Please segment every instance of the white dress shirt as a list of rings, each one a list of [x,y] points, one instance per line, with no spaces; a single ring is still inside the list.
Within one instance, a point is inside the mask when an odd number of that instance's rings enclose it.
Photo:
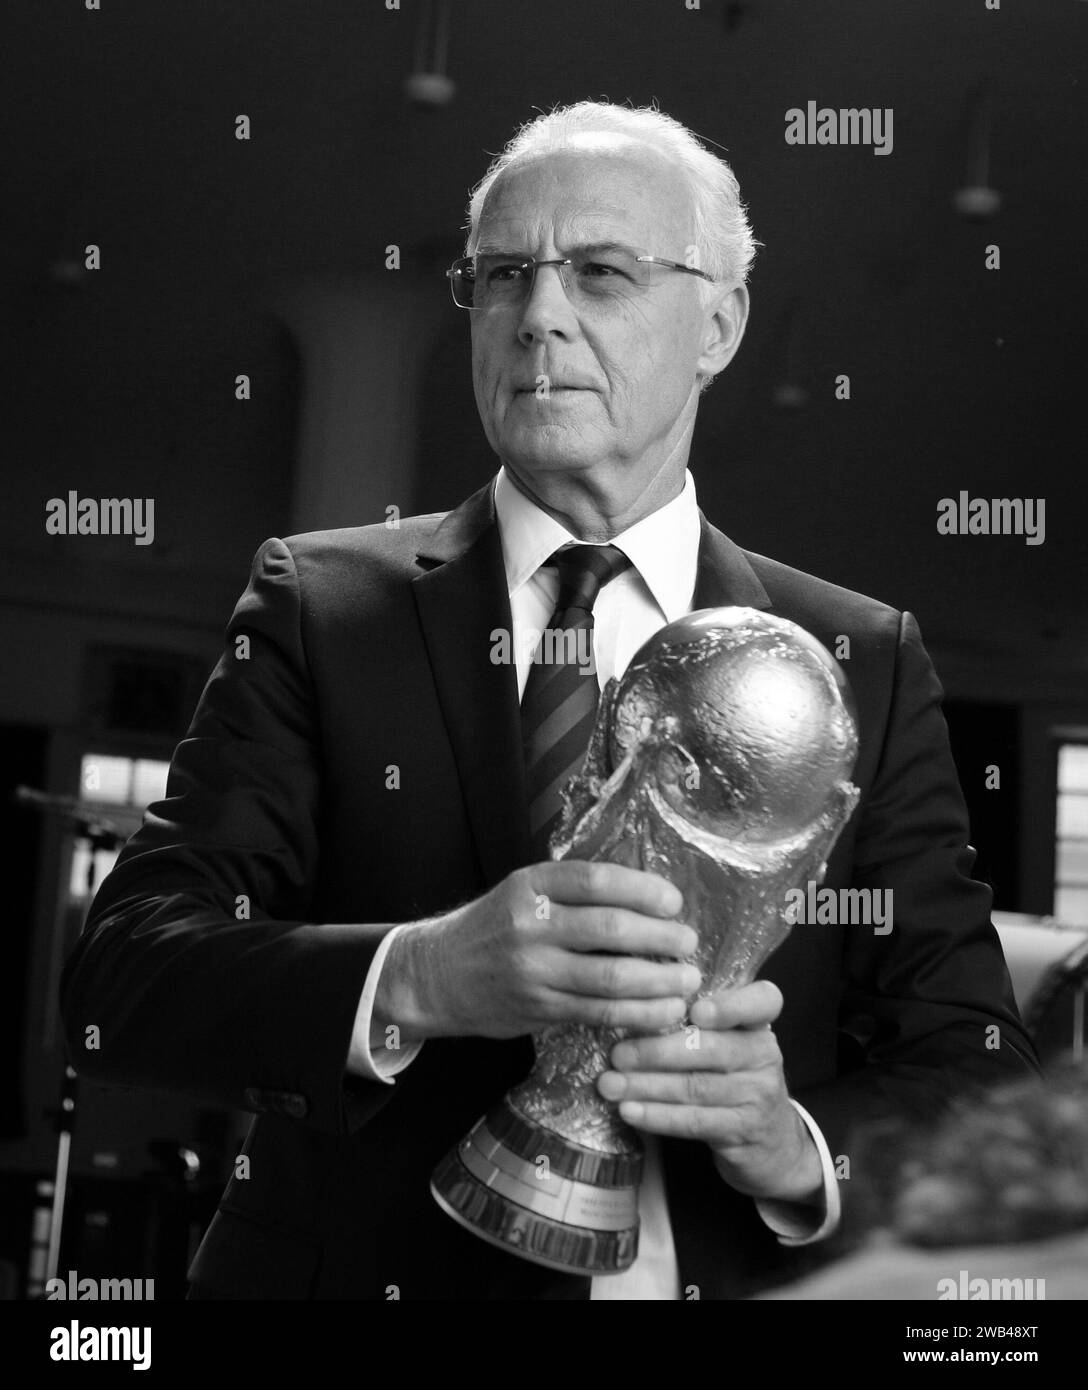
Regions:
[[[701,527],[691,472],[679,496],[610,541],[629,557],[631,566],[602,588],[594,606],[593,646],[599,687],[623,673],[634,654],[656,630],[692,611]],[[512,613],[512,647],[517,670],[519,698],[523,695],[539,636],[554,614],[558,593],[558,572],[554,567],[542,568],[557,549],[578,540],[533,502],[500,470],[495,483],[495,502]],[[638,1258],[626,1273],[593,1279],[591,1300],[684,1299],[669,1220],[659,1143],[647,1134],[644,1174],[639,1196],[640,1238]],[[839,1223],[840,1201],[833,1161],[817,1124],[799,1104],[792,1102],[811,1135],[819,1152],[824,1184],[823,1209],[767,1200],[755,1202],[761,1217],[785,1245],[807,1244],[828,1236]],[[381,969],[394,936],[412,924],[403,924],[387,934],[376,953],[363,988],[347,1062],[348,1071],[388,1083],[416,1057],[422,1042],[387,1050],[380,1036],[371,1037],[371,1015]]]

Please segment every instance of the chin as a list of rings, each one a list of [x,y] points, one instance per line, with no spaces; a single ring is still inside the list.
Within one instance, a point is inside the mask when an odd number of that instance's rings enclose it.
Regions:
[[[500,455],[512,461],[515,466],[531,473],[575,472],[592,466],[601,456],[601,449],[591,447],[582,435],[572,437],[569,431],[560,430],[535,431],[533,437],[526,437],[525,432],[519,431],[501,441]]]

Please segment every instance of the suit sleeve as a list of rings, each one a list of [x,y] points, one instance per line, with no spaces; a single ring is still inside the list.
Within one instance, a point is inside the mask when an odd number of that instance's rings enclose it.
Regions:
[[[304,649],[298,576],[287,544],[272,538],[255,555],[251,578],[228,627],[225,652],[209,680],[186,736],[174,753],[164,800],[153,804],[96,895],[84,931],[61,975],[61,1002],[70,1055],[77,1072],[99,1082],[173,1090],[231,1108],[272,1111],[337,1134],[352,1131],[389,1100],[394,1087],[344,1074],[363,983],[387,926],[316,923],[308,919],[319,850],[322,781],[317,712]],[[99,1027],[99,1047],[90,1051],[83,1043],[91,1024]]]
[[[901,616],[891,703],[877,771],[858,826],[853,861],[853,886],[892,893],[892,931],[884,936],[856,926],[846,928],[839,1026],[847,1068],[835,1082],[798,1091],[797,1098],[818,1122],[834,1155],[849,1153],[849,1136],[858,1124],[887,1121],[924,1122],[933,1118],[951,1096],[1025,1077],[1038,1069],[1034,1048],[1018,1017],[1000,942],[990,920],[991,889],[970,877],[976,854],[968,843],[968,819],[940,707],[943,693],[911,613]]]

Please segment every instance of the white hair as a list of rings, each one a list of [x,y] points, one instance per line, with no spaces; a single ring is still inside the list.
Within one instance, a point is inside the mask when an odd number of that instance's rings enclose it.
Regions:
[[[469,203],[466,254],[474,253],[481,214],[492,184],[516,161],[553,152],[578,144],[580,137],[602,134],[625,137],[657,151],[681,171],[691,191],[694,241],[698,267],[718,281],[745,282],[757,247],[733,171],[727,162],[707,149],[694,134],[675,119],[653,107],[625,107],[606,102],[583,101],[539,115],[521,126],[472,191]],[[704,280],[703,289],[714,293]]]

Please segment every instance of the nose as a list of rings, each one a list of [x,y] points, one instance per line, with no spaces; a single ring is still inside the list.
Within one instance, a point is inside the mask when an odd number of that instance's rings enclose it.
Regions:
[[[551,263],[537,267],[530,292],[524,304],[518,328],[519,341],[526,347],[553,334],[568,338],[577,330],[577,319],[566,291],[563,277],[569,268],[563,265]]]

